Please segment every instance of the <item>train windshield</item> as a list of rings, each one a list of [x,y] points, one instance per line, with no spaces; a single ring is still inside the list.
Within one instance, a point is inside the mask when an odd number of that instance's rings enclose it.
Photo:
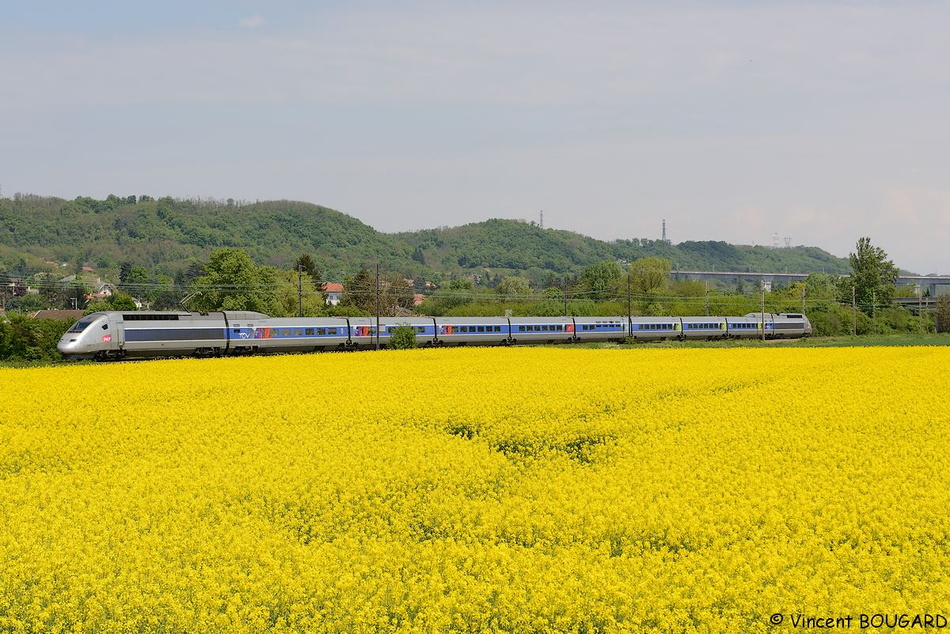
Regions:
[[[75,323],[68,331],[70,333],[81,333],[90,325],[96,320],[96,317],[88,317],[80,320]]]

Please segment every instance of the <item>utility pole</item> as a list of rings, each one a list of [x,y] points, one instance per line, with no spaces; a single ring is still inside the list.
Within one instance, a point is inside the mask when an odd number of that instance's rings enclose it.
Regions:
[[[853,285],[851,287],[851,336],[854,337],[858,335],[858,306],[856,298],[856,292]]]
[[[300,264],[298,264],[298,317],[303,317],[302,294],[302,276],[303,266]]]
[[[564,317],[568,316],[568,310],[567,289],[567,285],[566,280],[562,287],[562,292],[564,307]]]
[[[376,328],[375,347],[377,351],[380,349],[380,335],[379,331],[380,327],[380,266],[377,261],[376,270]]]
[[[628,326],[632,323],[631,292],[631,276],[628,263],[627,278],[627,306]]]
[[[709,317],[709,281],[708,278],[705,282],[705,315]]]
[[[872,330],[876,332],[876,291],[872,291]]]
[[[766,339],[765,326],[765,285],[763,280],[761,291],[761,334],[763,343]]]
[[[916,288],[918,299],[918,311],[919,331],[922,335],[923,331],[922,318],[922,287],[919,283]]]

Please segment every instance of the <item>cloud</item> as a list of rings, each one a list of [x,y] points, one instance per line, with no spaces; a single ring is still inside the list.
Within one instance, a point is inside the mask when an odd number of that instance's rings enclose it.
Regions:
[[[245,28],[254,29],[259,27],[266,23],[266,19],[259,15],[255,15],[248,17],[244,18],[239,21],[240,26]]]

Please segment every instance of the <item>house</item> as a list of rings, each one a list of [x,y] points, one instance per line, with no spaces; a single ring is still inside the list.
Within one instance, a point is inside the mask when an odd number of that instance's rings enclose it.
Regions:
[[[101,279],[97,279],[94,292],[85,296],[88,301],[105,300],[112,296],[115,291],[114,285],[107,283],[103,283]]]
[[[343,284],[339,283],[327,283],[324,285],[324,289],[326,296],[326,305],[332,306],[336,306],[340,303],[344,289]]]
[[[31,319],[47,319],[76,321],[83,316],[84,310],[38,310],[31,315]]]

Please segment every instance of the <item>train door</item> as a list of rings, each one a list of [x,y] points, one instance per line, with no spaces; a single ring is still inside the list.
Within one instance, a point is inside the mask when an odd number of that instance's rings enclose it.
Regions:
[[[123,350],[125,346],[125,335],[124,322],[121,314],[116,314],[109,319],[109,327],[111,338],[113,345],[113,349]]]

